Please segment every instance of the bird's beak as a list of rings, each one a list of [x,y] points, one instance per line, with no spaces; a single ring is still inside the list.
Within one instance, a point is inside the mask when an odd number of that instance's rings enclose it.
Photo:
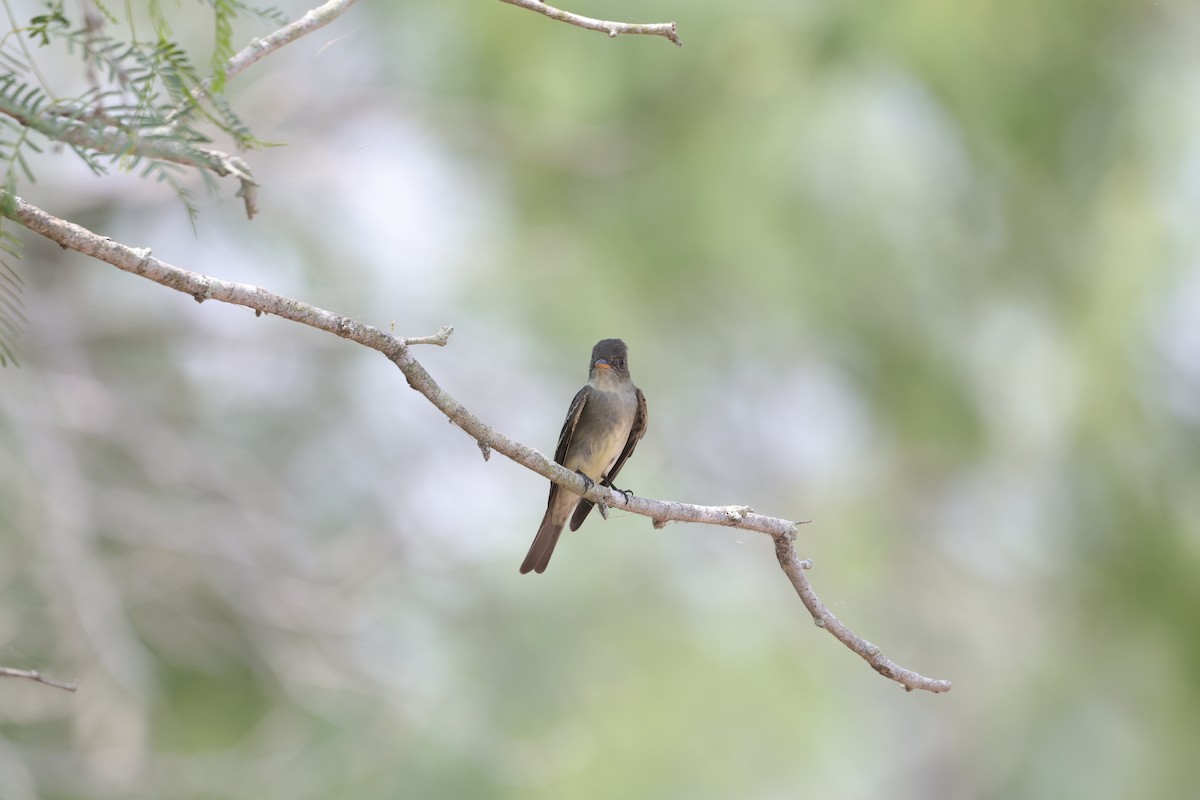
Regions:
[[[594,367],[600,369],[612,369],[611,365],[604,359],[597,359],[594,364]]]

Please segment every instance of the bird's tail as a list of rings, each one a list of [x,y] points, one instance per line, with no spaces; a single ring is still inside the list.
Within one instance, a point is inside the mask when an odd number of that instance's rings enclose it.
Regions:
[[[556,544],[563,529],[566,520],[556,521],[552,519],[554,508],[552,502],[543,519],[536,536],[520,569],[520,573],[524,574],[532,571],[540,573],[545,571]]]

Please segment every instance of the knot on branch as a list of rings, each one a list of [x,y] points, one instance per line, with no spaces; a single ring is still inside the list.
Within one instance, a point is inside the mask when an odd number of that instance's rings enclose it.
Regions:
[[[726,517],[731,524],[737,524],[744,521],[746,516],[754,511],[750,506],[727,506],[725,510]]]

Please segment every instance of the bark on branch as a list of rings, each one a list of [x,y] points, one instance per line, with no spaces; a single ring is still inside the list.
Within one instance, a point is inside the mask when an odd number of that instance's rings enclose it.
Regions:
[[[878,672],[909,689],[944,692],[952,688],[949,681],[929,678],[901,667],[884,657],[878,648],[851,631],[826,608],[814,592],[804,572],[812,563],[799,559],[794,544],[797,522],[758,514],[743,506],[706,506],[628,496],[596,483],[588,489],[582,478],[538,452],[493,430],[442,389],[412,354],[411,344],[446,344],[454,328],[447,326],[432,337],[400,338],[353,319],[251,285],[226,281],[179,268],[152,256],[149,249],[130,248],[66,220],[59,219],[21,199],[0,191],[0,205],[8,216],[30,230],[62,246],[189,295],[201,302],[211,299],[239,305],[336,334],[382,353],[400,369],[409,384],[476,441],[486,460],[493,449],[533,471],[590,500],[651,518],[657,528],[669,521],[704,523],[760,532],[772,537],[779,564],[817,625],[823,628],[869,663]]]
[[[0,666],[0,677],[4,677],[21,678],[26,679],[71,692],[75,692],[79,685],[75,683],[68,683],[49,678],[34,670],[24,670]]]
[[[542,14],[552,19],[576,26],[605,33],[611,38],[624,34],[656,35],[665,37],[678,46],[683,46],[678,36],[675,22],[657,23],[630,23],[602,20],[579,15],[553,7],[537,0],[502,0],[500,1]]]

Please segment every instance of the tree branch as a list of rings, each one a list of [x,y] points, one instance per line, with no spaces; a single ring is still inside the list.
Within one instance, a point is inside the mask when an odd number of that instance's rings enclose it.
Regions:
[[[24,670],[11,668],[0,666],[0,677],[5,677],[22,678],[26,679],[71,692],[75,692],[78,688],[78,683],[67,683],[44,677],[39,671]]]
[[[248,167],[241,159],[216,150],[195,146],[153,134],[134,134],[106,122],[102,116],[52,105],[45,113],[35,116],[27,115],[22,108],[8,97],[0,95],[0,111],[22,125],[63,143],[112,155],[137,155],[212,171],[222,177],[233,175],[244,181],[251,180]]]
[[[225,281],[176,267],[151,256],[149,249],[134,249],[96,234],[76,224],[55,217],[21,199],[0,191],[0,205],[7,215],[30,230],[58,244],[189,295],[199,302],[211,299],[244,306],[262,314],[271,314],[341,336],[382,353],[402,371],[411,387],[421,393],[449,419],[476,440],[486,460],[493,449],[529,469],[590,500],[651,518],[657,528],[669,521],[692,522],[738,528],[764,533],[773,538],[778,562],[816,623],[869,663],[876,671],[910,689],[944,692],[951,688],[950,681],[931,679],[901,667],[886,659],[876,646],[853,633],[820,602],[803,572],[811,563],[799,560],[794,544],[798,522],[761,515],[744,506],[704,506],[629,496],[596,483],[588,488],[582,478],[533,449],[494,431],[443,390],[411,353],[410,344],[446,344],[453,329],[448,326],[432,337],[400,338],[353,319],[250,285]]]
[[[300,18],[264,37],[255,39],[228,60],[223,68],[224,78],[227,82],[261,59],[309,33],[324,27],[345,13],[357,0],[329,0],[322,5],[308,11]],[[210,76],[192,95],[192,104],[203,102],[215,81]],[[168,122],[173,122],[188,106],[180,106],[168,118]]]
[[[257,184],[247,163],[239,157],[210,148],[197,146],[174,136],[176,123],[184,112],[207,98],[215,80],[209,76],[192,94],[190,100],[174,109],[168,116],[165,125],[133,131],[104,117],[104,110],[52,106],[42,113],[33,115],[7,95],[0,93],[0,111],[17,122],[50,138],[78,148],[116,156],[140,156],[210,171],[221,177],[232,176],[238,179],[240,186],[237,195],[243,199],[248,218],[253,218],[257,212]],[[223,79],[227,81],[261,59],[307,34],[325,26],[343,14],[356,0],[329,0],[324,4],[305,13],[302,17],[264,37],[254,40],[227,61],[222,70]]]
[[[248,217],[252,219],[257,211],[256,200],[257,183],[244,159],[217,150],[198,146],[165,136],[162,129],[133,132],[104,118],[102,109],[75,109],[53,106],[38,115],[30,115],[9,96],[0,94],[0,113],[7,115],[23,126],[39,132],[48,138],[77,148],[120,157],[134,155],[212,171],[220,177],[234,175],[240,182],[238,196],[243,197]]]
[[[657,35],[665,37],[678,46],[683,46],[678,36],[675,22],[659,23],[629,23],[601,20],[579,15],[559,9],[536,0],[502,0],[500,1],[542,14],[552,19],[587,29],[606,33],[611,39],[623,34]]]

